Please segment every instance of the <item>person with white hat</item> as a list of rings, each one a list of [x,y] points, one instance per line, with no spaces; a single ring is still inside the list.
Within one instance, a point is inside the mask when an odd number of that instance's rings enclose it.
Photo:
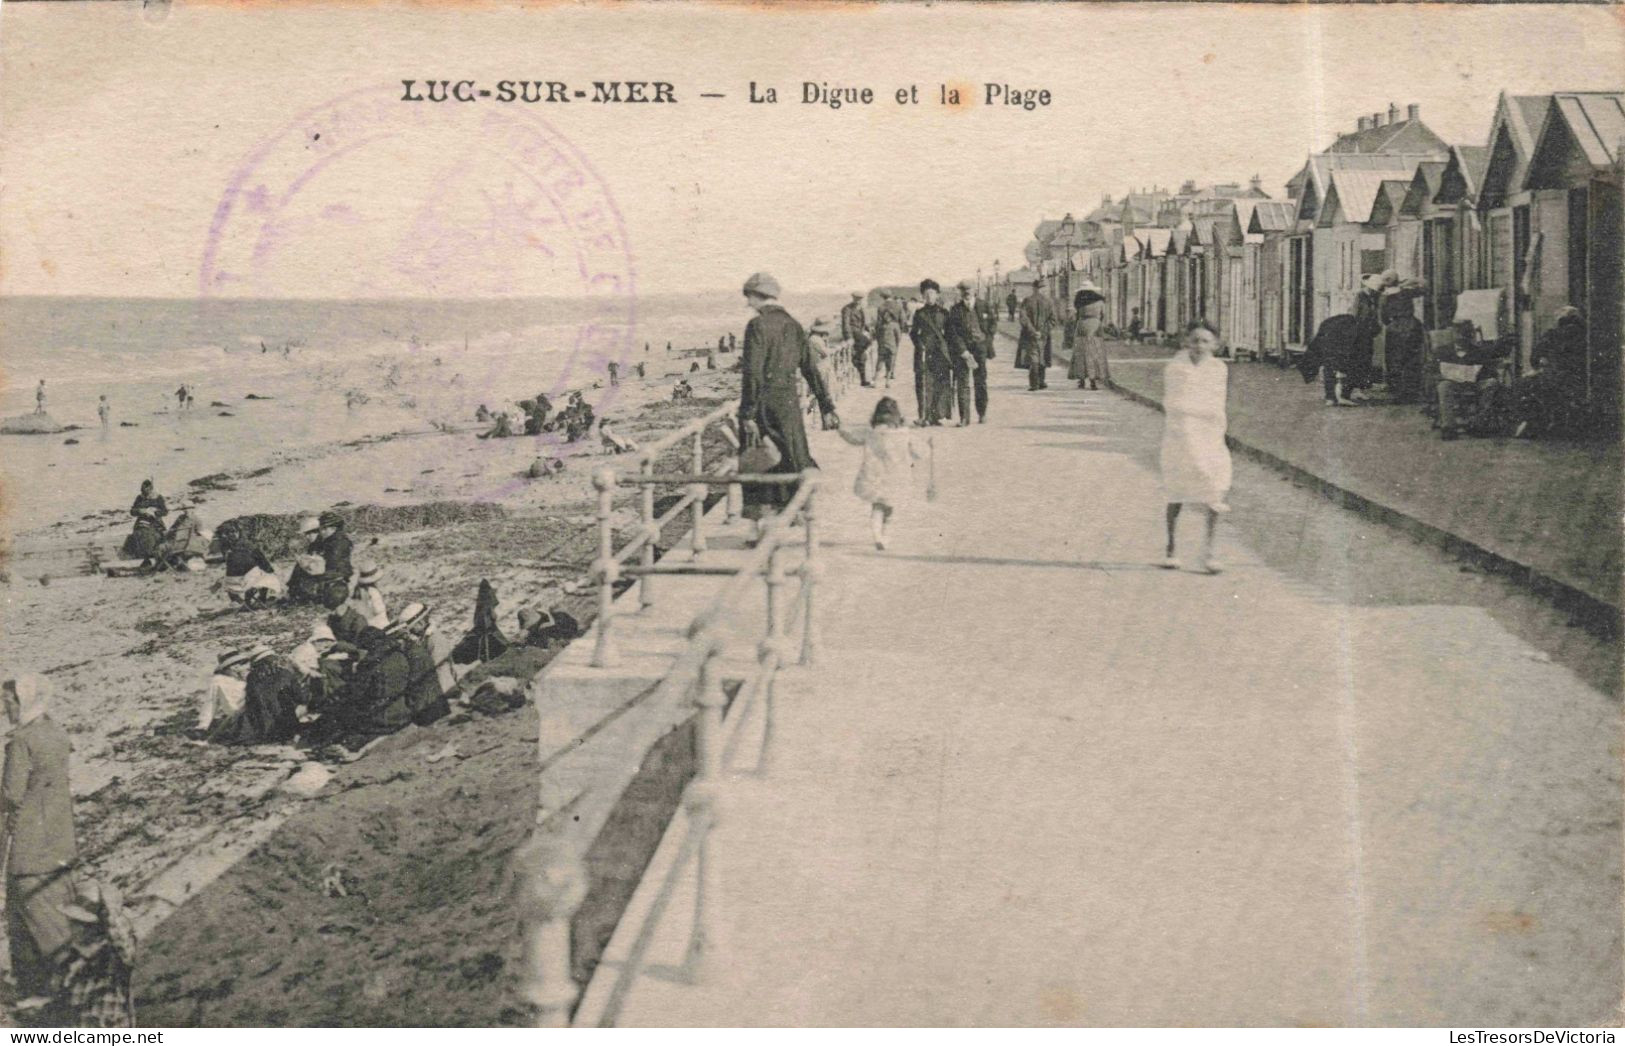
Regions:
[[[415,725],[426,726],[450,713],[436,658],[429,641],[430,609],[421,603],[411,603],[406,606],[386,630],[396,641],[408,661],[409,681],[406,688],[406,702]]]
[[[259,644],[248,652],[242,706],[235,715],[217,717],[208,731],[208,739],[216,743],[230,745],[250,745],[292,741],[299,729],[297,709],[308,701],[309,691],[303,677],[288,659],[278,655],[267,645]]]
[[[14,727],[6,747],[0,794],[4,811],[4,841],[7,848],[6,915],[14,979],[25,996],[43,995],[53,991],[71,939],[71,930],[60,906],[75,900],[71,872],[78,859],[69,778],[70,742],[63,728],[49,715],[51,692],[49,681],[41,674],[25,674],[4,683],[4,712]]]
[[[798,374],[804,379],[820,410],[826,429],[839,428],[839,419],[830,392],[816,364],[805,330],[779,303],[780,285],[771,275],[759,272],[748,278],[742,289],[747,304],[756,314],[747,324],[741,362],[741,388],[738,418],[743,445],[750,448],[765,439],[775,445],[781,458],[770,470],[776,473],[799,473],[816,465],[807,442],[796,379]],[[760,518],[763,504],[783,504],[793,495],[790,484],[745,487],[746,516]]]
[[[240,648],[221,653],[218,657],[207,689],[199,695],[197,707],[198,717],[194,732],[205,737],[218,722],[233,718],[241,712],[245,701],[246,675],[255,650],[251,648]]]
[[[325,562],[315,547],[321,537],[321,525],[318,517],[306,516],[300,520],[299,531],[301,538],[305,543],[306,553],[300,556],[286,586],[289,598],[294,602],[319,604],[323,602],[324,587],[321,576],[325,571]]]
[[[358,565],[357,585],[349,600],[349,605],[370,626],[383,629],[391,623],[385,599],[378,585],[381,575],[381,568],[372,560],[363,560]]]
[[[1104,342],[1099,335],[1105,316],[1105,299],[1096,284],[1085,278],[1074,297],[1073,336],[1073,355],[1069,365],[1068,377],[1078,382],[1079,388],[1099,389],[1101,381],[1110,383],[1109,365]]]

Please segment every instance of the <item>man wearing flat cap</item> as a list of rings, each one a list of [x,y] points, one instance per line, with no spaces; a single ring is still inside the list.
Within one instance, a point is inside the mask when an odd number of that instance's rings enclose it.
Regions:
[[[938,425],[952,419],[954,370],[947,332],[948,312],[939,302],[940,287],[934,280],[926,279],[919,285],[925,301],[914,315],[910,333],[914,346],[914,365],[919,417],[923,424]]]
[[[968,281],[962,280],[958,285],[960,300],[948,311],[947,338],[951,357],[955,394],[961,426],[970,425],[973,387],[977,422],[984,422],[988,403],[986,376],[987,344],[980,317],[977,313],[975,287]]]
[[[888,388],[895,375],[895,359],[902,334],[908,326],[904,306],[889,290],[881,290],[882,302],[878,310],[876,323],[877,345],[876,378],[883,369]]]
[[[851,344],[853,363],[858,372],[861,386],[872,387],[867,367],[867,353],[871,340],[867,318],[862,303],[864,295],[860,292],[853,292],[849,303],[842,308],[840,315],[841,337]]]
[[[1018,313],[1020,332],[1017,357],[1018,366],[1025,366],[1029,375],[1029,392],[1047,388],[1047,368],[1050,364],[1052,331],[1055,320],[1054,311],[1048,298],[1035,283],[1022,303]]]
[[[777,302],[781,291],[775,278],[765,273],[755,273],[742,287],[747,304],[758,314],[748,322],[741,357],[741,395],[738,419],[744,444],[753,445],[765,438],[777,448],[781,459],[770,471],[778,473],[799,473],[816,465],[807,442],[796,378],[799,372],[817,403],[826,429],[838,428],[840,423],[826,384],[814,358],[805,329]],[[746,516],[760,518],[763,506],[787,503],[793,492],[789,485],[768,487],[750,486],[745,487]]]

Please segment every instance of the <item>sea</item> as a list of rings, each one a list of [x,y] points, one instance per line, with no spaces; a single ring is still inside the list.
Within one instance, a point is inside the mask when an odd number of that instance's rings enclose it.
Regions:
[[[653,377],[687,371],[686,353],[732,335],[739,341],[751,314],[736,291],[642,296],[630,307],[624,302],[578,299],[376,300],[0,297],[0,418],[33,412],[37,382],[46,381],[46,411],[73,432],[32,436],[0,435],[0,499],[8,532],[14,534],[126,504],[147,475],[172,488],[196,476],[261,467],[315,446],[470,422],[479,404],[497,409],[543,390],[555,396],[588,377],[575,357],[584,329],[612,330],[625,374],[645,360]],[[815,317],[836,315],[846,296],[828,293],[785,298],[784,306],[808,326]],[[96,412],[102,394],[111,406],[111,425],[102,430]],[[185,383],[194,396],[192,409],[182,412],[175,392]]]

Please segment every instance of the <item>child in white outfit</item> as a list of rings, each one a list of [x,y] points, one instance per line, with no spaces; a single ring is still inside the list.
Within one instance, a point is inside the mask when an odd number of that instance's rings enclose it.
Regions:
[[[847,442],[864,448],[864,456],[854,487],[855,494],[871,506],[870,526],[877,548],[883,550],[888,546],[887,527],[899,502],[908,492],[914,462],[925,458],[930,449],[930,440],[926,439],[927,449],[922,449],[920,440],[907,427],[897,402],[892,397],[882,397],[876,406],[868,429],[838,430]],[[936,496],[932,486],[927,491],[928,499]]]

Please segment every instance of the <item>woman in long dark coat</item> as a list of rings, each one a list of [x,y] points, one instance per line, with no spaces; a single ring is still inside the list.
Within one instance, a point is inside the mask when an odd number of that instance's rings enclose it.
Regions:
[[[796,378],[800,373],[818,404],[826,428],[840,427],[831,396],[813,357],[804,328],[776,302],[780,291],[777,281],[763,272],[751,276],[743,288],[746,301],[758,314],[747,324],[743,348],[739,424],[747,445],[764,438],[772,442],[781,456],[772,473],[798,473],[816,466],[807,441]],[[791,496],[791,485],[745,487],[746,514],[759,517],[763,504],[784,504]]]

